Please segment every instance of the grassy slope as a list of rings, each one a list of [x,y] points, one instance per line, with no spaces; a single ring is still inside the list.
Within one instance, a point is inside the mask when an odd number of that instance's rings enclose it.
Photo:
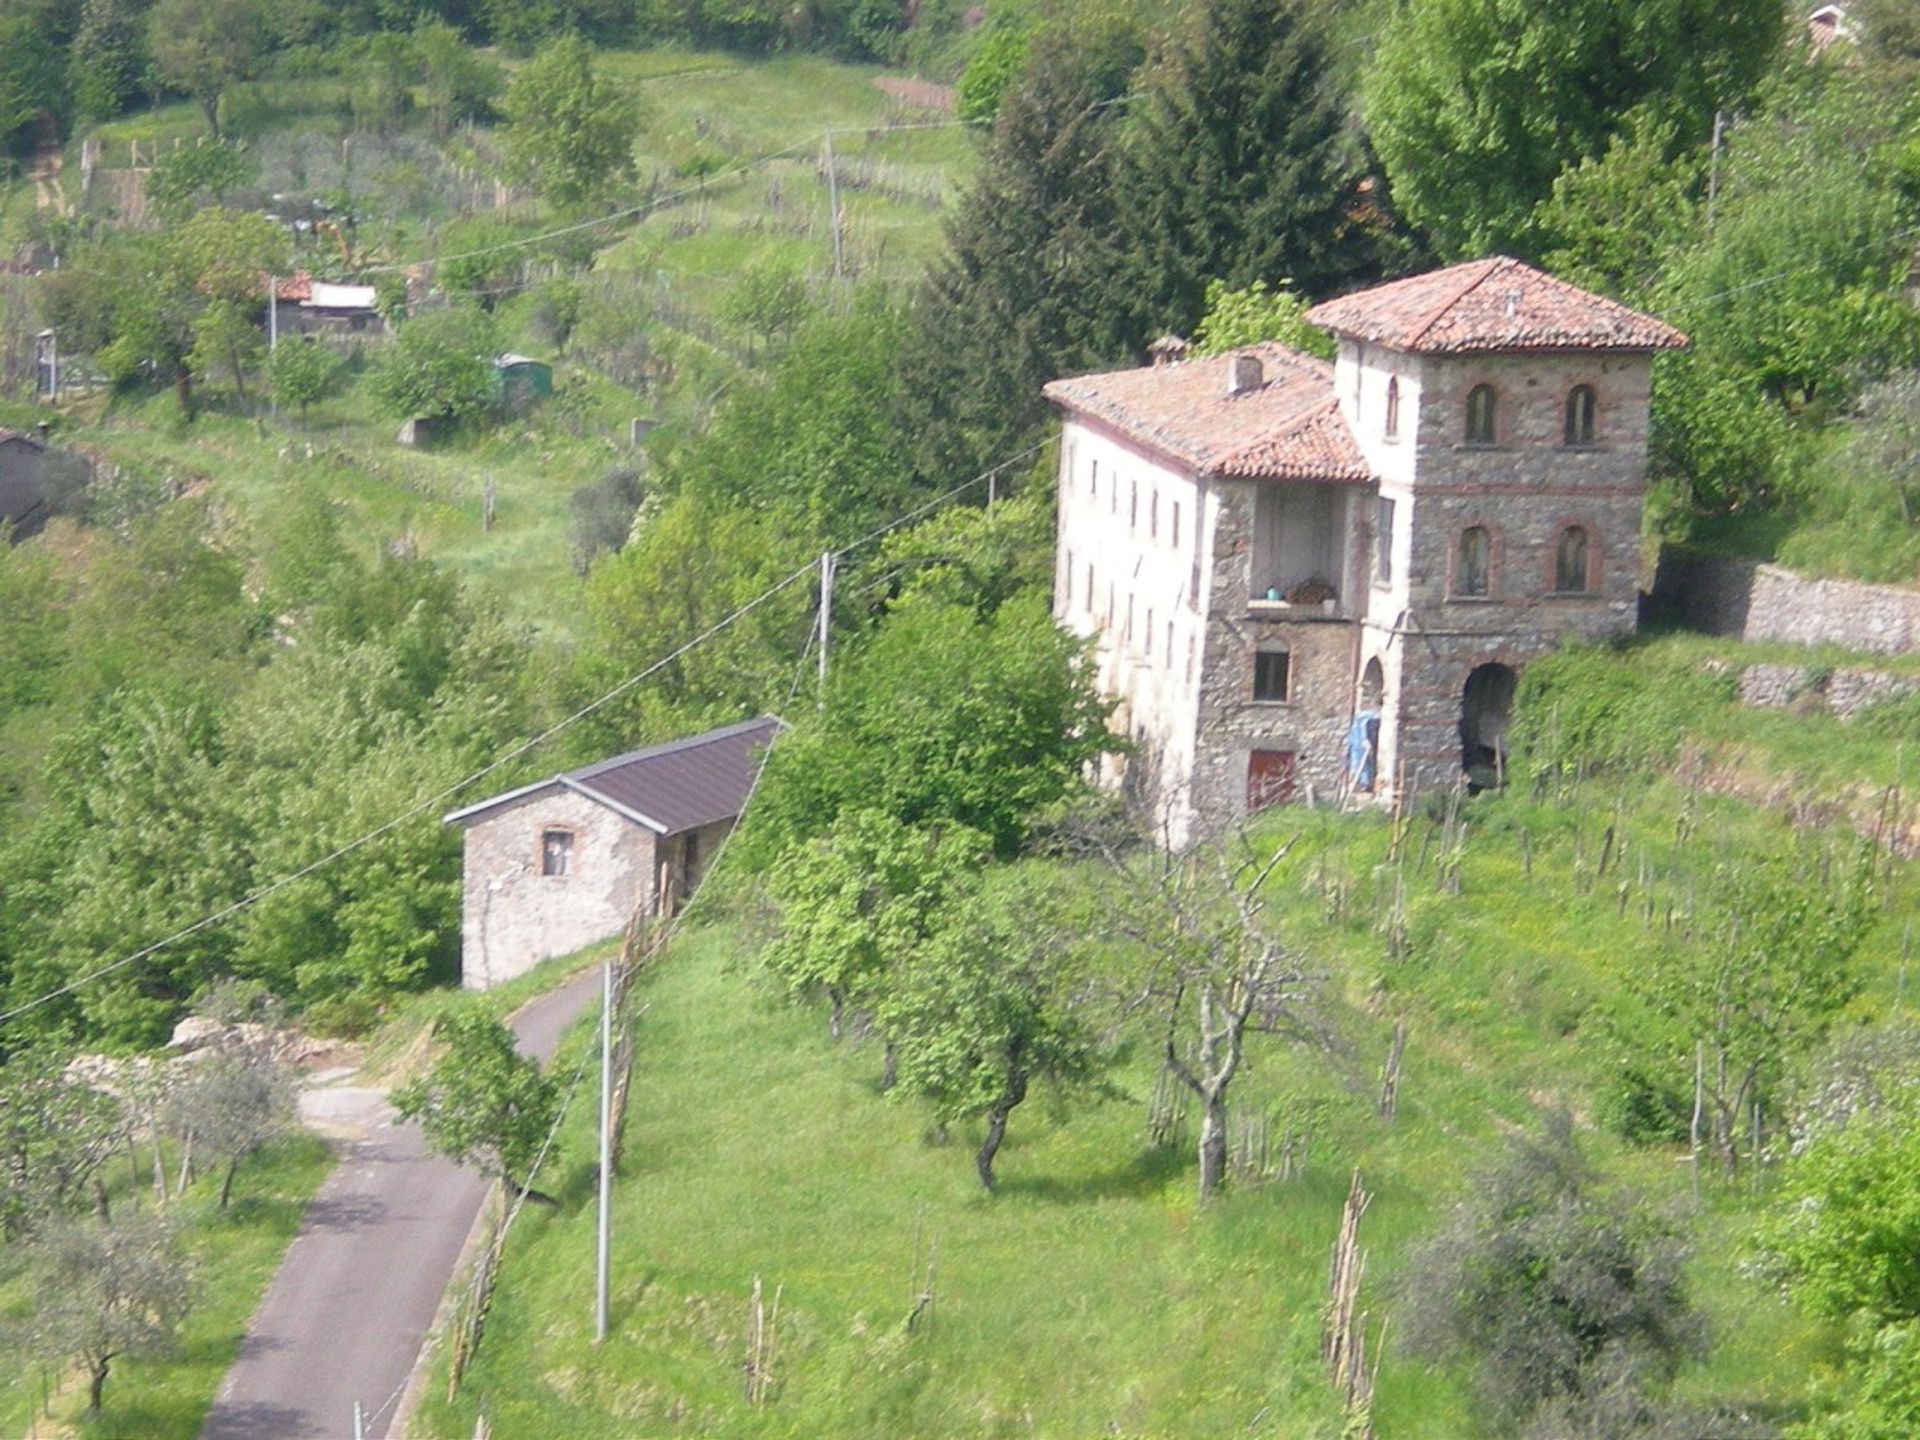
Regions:
[[[1761,810],[1644,784],[1620,802],[1632,877],[1623,914],[1615,874],[1586,883],[1574,879],[1574,816],[1586,812],[1586,868],[1616,802],[1597,790],[1538,803],[1510,795],[1477,806],[1458,898],[1418,872],[1422,827],[1408,845],[1408,956],[1389,958],[1375,923],[1393,884],[1380,817],[1288,816],[1301,838],[1278,889],[1286,934],[1338,977],[1340,1049],[1316,1055],[1259,1042],[1238,1105],[1314,1131],[1307,1177],[1239,1191],[1205,1216],[1194,1213],[1190,1155],[1151,1150],[1142,1129],[1153,1069],[1138,1034],[1116,1098],[1068,1116],[1037,1100],[1015,1116],[998,1198],[978,1192],[964,1135],[932,1147],[918,1108],[876,1094],[873,1049],[829,1044],[820,1016],[771,1003],[728,929],[702,931],[664,962],[650,986],[616,1218],[614,1334],[604,1351],[591,1346],[590,1106],[571,1120],[566,1210],[534,1216],[516,1235],[485,1343],[458,1403],[433,1402],[417,1433],[463,1436],[481,1411],[512,1433],[921,1434],[1338,1434],[1316,1355],[1326,1261],[1350,1167],[1359,1165],[1377,1196],[1366,1222],[1370,1306],[1385,1311],[1409,1241],[1432,1226],[1471,1170],[1548,1105],[1567,1105],[1586,1127],[1589,1145],[1651,1204],[1689,1213],[1684,1165],[1672,1150],[1627,1148],[1594,1124],[1617,1068],[1610,1022],[1634,1024],[1637,1002],[1623,981],[1659,935],[1644,924],[1638,866],[1647,864],[1658,917],[1708,867],[1793,843],[1784,821]],[[1714,1317],[1719,1348],[1680,1383],[1687,1394],[1789,1414],[1832,1341],[1738,1271],[1754,1198],[1713,1181],[1696,1216],[1695,1291]],[[1460,1376],[1403,1356],[1389,1340],[1375,1413],[1382,1435],[1435,1438],[1476,1433]],[[740,1399],[748,1287],[784,1285],[776,1403],[754,1412]],[[1880,1014],[1894,1004],[1902,930],[1920,907],[1920,889],[1903,865],[1860,961],[1871,980],[1857,1013]],[[938,1319],[930,1334],[904,1334],[916,1234],[939,1239]],[[1371,1113],[1377,1068],[1396,1017],[1411,1033],[1399,1123],[1385,1127]],[[1675,814],[1690,807],[1698,838],[1675,846]]]

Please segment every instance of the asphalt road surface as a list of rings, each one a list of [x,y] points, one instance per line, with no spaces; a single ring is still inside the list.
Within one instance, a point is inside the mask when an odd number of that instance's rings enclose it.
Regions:
[[[380,1091],[319,1092],[318,1125],[344,1138],[340,1162],[312,1201],[247,1334],[201,1432],[202,1440],[344,1440],[352,1435],[355,1402],[363,1407],[367,1440],[386,1437],[400,1390],[412,1369],[488,1187],[483,1178],[426,1154],[418,1125],[396,1125]],[[544,1061],[552,1055],[562,1031],[595,998],[601,979],[596,967],[534,1002],[511,1022],[522,1051]]]

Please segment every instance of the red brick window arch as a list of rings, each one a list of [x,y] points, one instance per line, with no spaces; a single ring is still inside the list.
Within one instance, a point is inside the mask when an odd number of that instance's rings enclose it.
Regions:
[[[1491,445],[1495,443],[1497,432],[1497,394],[1492,384],[1483,383],[1473,387],[1467,395],[1464,440],[1468,445]]]
[[[1588,446],[1594,444],[1597,398],[1593,386],[1582,384],[1572,388],[1567,395],[1564,419],[1564,444],[1570,447]]]
[[[1593,549],[1589,533],[1584,526],[1570,525],[1561,530],[1556,544],[1554,568],[1554,591],[1563,594],[1580,594],[1589,592]]]
[[[1492,535],[1485,526],[1474,525],[1462,531],[1458,541],[1453,580],[1453,595],[1462,598],[1486,598],[1490,593],[1490,578],[1492,558]]]

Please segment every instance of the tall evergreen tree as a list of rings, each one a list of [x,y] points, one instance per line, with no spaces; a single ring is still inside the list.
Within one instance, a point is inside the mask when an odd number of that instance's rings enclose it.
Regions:
[[[1309,295],[1323,295],[1365,263],[1366,236],[1348,217],[1355,185],[1341,100],[1327,85],[1329,62],[1320,0],[1205,0],[1188,31],[1153,70],[1144,95],[1133,109],[1118,168],[1125,243],[1144,335],[1169,328],[1188,333],[1203,313],[1208,279],[1223,279],[1230,289],[1289,281]]]
[[[1132,351],[1125,280],[1115,240],[1118,219],[1113,190],[1113,101],[1122,91],[1135,54],[1128,39],[1054,31],[1036,38],[1023,74],[1004,99],[973,190],[949,230],[949,251],[928,282],[902,362],[911,434],[918,436],[917,462],[927,480],[951,482],[969,477],[1039,437],[1049,413],[1040,387],[1061,374],[1126,360]]]
[[[137,94],[147,62],[145,38],[133,0],[84,0],[69,60],[70,86],[76,113],[85,120],[98,121],[114,117]]]

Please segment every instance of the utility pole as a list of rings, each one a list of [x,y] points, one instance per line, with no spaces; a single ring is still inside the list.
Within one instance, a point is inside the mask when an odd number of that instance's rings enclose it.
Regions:
[[[604,967],[601,1036],[601,1085],[599,1151],[599,1196],[596,1305],[596,1343],[604,1342],[608,1332],[611,1177],[612,1084],[612,1022],[614,991],[613,973],[614,961],[610,958]]]
[[[1714,229],[1719,181],[1719,168],[1725,128],[1724,110],[1716,109],[1712,133],[1707,219],[1710,234]]]
[[[364,1440],[364,1420],[362,1402],[355,1400],[353,1410],[353,1434],[354,1440]]]
[[[838,197],[837,170],[833,148],[831,127],[825,131],[825,160],[830,197],[830,213],[834,258],[833,274],[836,279],[842,278],[843,264],[840,205]]]
[[[277,275],[269,279],[269,349],[270,355],[277,347],[277,312],[278,284]]]
[[[824,689],[828,671],[828,653],[831,619],[832,592],[837,570],[837,563],[834,551],[822,551],[818,635],[818,673],[820,685],[820,703],[824,704]]]

